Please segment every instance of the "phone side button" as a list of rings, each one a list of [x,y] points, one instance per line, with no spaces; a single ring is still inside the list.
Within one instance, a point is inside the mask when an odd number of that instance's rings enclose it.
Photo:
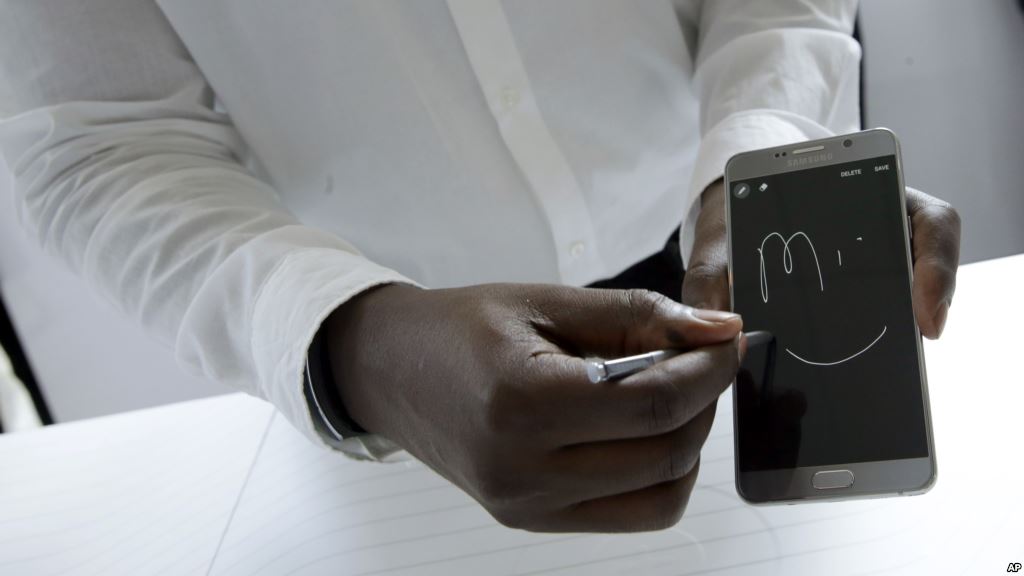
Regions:
[[[814,474],[811,479],[811,483],[814,488],[820,490],[838,489],[851,487],[855,483],[855,478],[853,472],[849,470],[829,470],[827,471],[820,471]]]

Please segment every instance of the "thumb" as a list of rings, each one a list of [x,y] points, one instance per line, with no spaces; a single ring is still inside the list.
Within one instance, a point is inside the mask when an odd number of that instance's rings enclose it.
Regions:
[[[937,338],[942,332],[956,286],[956,275],[959,259],[961,223],[958,213],[947,203],[908,186],[906,192],[909,215],[912,221],[914,266],[913,285],[913,303],[916,317],[923,335],[929,338]]]
[[[727,310],[731,307],[728,283],[728,246],[725,216],[725,200],[724,185],[719,181],[710,186],[702,195],[702,206],[696,225],[694,247],[686,269],[682,290],[682,301],[687,304],[701,308],[720,310]]]
[[[709,261],[694,262],[686,271],[682,288],[682,298],[683,302],[697,307],[715,310],[728,310],[730,306],[727,265],[724,260],[716,258]]]
[[[658,293],[646,290],[616,290],[563,287],[548,299],[533,301],[541,320],[540,332],[553,338],[566,349],[575,351],[583,355],[593,354],[607,357],[637,354],[665,348],[689,349],[730,340],[736,337],[742,328],[742,320],[738,315],[727,312],[697,309],[676,302]]]

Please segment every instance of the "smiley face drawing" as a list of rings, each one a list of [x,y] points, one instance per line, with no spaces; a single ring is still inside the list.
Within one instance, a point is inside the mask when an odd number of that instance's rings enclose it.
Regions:
[[[757,250],[760,262],[760,287],[763,304],[769,304],[769,280],[766,263],[766,249],[770,242],[776,241],[781,242],[782,250],[782,269],[788,276],[794,272],[794,260],[791,245],[796,241],[801,241],[808,247],[816,269],[819,291],[824,293],[826,289],[818,253],[810,237],[804,231],[797,231],[787,237],[778,232],[772,232],[765,236]],[[883,325],[877,336],[862,347],[850,351],[835,358],[809,359],[806,354],[799,354],[788,347],[784,350],[791,356],[802,363],[813,366],[828,367],[841,365],[867,352],[882,340],[888,330],[888,325]],[[842,252],[837,250],[838,265],[842,267]],[[858,237],[857,242],[862,241],[862,237]]]

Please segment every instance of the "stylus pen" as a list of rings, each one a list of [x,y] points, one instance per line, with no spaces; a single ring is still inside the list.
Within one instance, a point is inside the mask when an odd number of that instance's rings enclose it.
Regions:
[[[608,381],[621,379],[646,369],[657,363],[681,354],[683,350],[667,349],[612,360],[590,359],[586,360],[586,369],[590,381],[595,384]],[[763,345],[774,339],[770,333],[762,331],[754,331],[746,334],[748,346]]]
[[[592,359],[587,360],[586,365],[587,374],[591,382],[596,384],[607,381],[621,379],[650,367],[659,362],[681,354],[681,350],[668,349],[655,351],[637,355],[612,360]]]

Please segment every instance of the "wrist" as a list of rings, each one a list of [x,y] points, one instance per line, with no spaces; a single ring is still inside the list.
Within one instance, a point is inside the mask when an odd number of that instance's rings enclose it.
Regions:
[[[396,302],[412,293],[421,292],[419,288],[401,284],[385,284],[370,288],[347,301],[332,312],[323,325],[323,350],[329,366],[328,383],[329,395],[345,415],[347,421],[362,431],[382,435],[394,439],[393,431],[388,424],[388,407],[390,403],[386,400],[388,380],[381,369],[381,360],[386,361],[390,358],[388,333],[394,334],[391,320],[396,317]]]

